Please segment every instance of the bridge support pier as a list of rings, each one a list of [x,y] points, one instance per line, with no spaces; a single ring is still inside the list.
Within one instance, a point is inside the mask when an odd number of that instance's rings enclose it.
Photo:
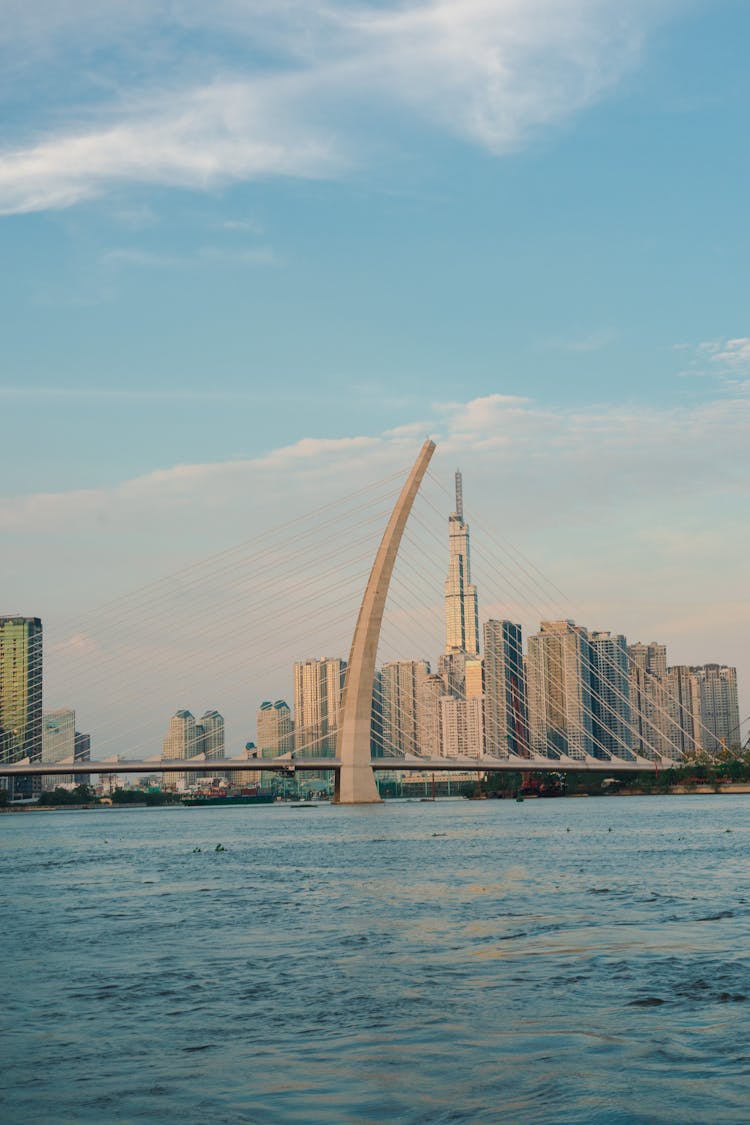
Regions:
[[[337,773],[334,804],[361,804],[381,802],[371,764],[371,716],[377,651],[387,594],[402,535],[415,498],[435,448],[435,443],[428,439],[424,443],[398,498],[381,541],[361,604],[352,642],[342,698],[336,753],[341,765]]]

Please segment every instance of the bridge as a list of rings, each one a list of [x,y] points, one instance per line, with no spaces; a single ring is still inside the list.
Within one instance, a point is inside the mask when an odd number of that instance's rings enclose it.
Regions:
[[[205,755],[178,758],[114,755],[100,760],[45,762],[25,760],[0,763],[0,777],[73,776],[92,774],[201,774],[206,775],[265,772],[290,776],[300,771],[333,773],[335,778],[334,802],[342,804],[361,804],[381,801],[374,776],[379,772],[420,773],[486,773],[516,771],[571,771],[628,773],[657,770],[676,764],[680,757],[655,753],[643,757],[623,743],[623,753],[563,753],[549,747],[547,754],[523,753],[443,756],[403,753],[380,756],[372,755],[372,732],[374,689],[381,626],[394,568],[411,510],[436,446],[429,438],[423,445],[395,501],[369,573],[354,630],[344,682],[334,755],[316,754],[309,746],[272,757],[219,758]]]
[[[24,761],[0,765],[0,776],[15,777],[58,775],[184,773],[198,773],[209,776],[235,772],[271,772],[291,776],[297,771],[332,772],[339,774],[347,769],[347,763],[339,757],[329,758],[298,756],[292,753],[267,759],[255,758],[228,758],[207,760],[202,756],[180,759],[169,758],[130,759],[118,756],[107,760],[45,763]],[[633,773],[645,770],[653,771],[675,764],[671,761],[657,762],[636,756],[629,760],[613,756],[604,761],[588,755],[580,759],[564,755],[554,758],[540,756],[496,758],[490,756],[445,758],[406,755],[398,758],[370,757],[367,766],[372,772],[475,773],[533,771],[559,772],[568,771]],[[370,801],[350,801],[349,803],[374,803]]]

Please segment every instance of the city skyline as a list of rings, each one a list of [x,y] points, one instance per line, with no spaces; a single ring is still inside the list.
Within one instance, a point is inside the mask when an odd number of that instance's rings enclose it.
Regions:
[[[557,736],[572,723],[582,723],[581,741],[571,743],[575,755],[640,751],[644,757],[675,751],[681,755],[697,747],[716,750],[724,743],[737,744],[737,672],[725,662],[683,665],[668,659],[664,643],[628,644],[625,635],[542,619],[540,636],[523,624],[480,614],[477,587],[469,579],[469,522],[464,519],[461,474],[455,473],[455,510],[447,514],[447,532],[440,551],[432,549],[436,571],[448,566],[448,578],[444,583],[444,644],[426,660],[415,657],[408,641],[400,641],[401,655],[394,661],[383,658],[376,682],[377,715],[385,751],[412,752],[424,742],[417,729],[433,729],[429,754],[480,755],[493,745],[500,753],[538,751],[544,746],[571,752],[566,742],[556,745]],[[340,695],[346,660],[315,657],[295,664],[293,693],[282,681],[278,695],[294,699],[290,719],[296,726],[295,746],[321,746],[328,756],[335,752],[337,703],[332,711],[329,701]],[[584,671],[581,719],[556,720],[549,735],[541,733],[540,674],[535,650],[543,638],[551,640],[563,625],[565,632],[584,638],[585,654],[578,658]],[[164,750],[168,758],[206,752],[214,719],[221,724],[220,740],[223,748],[223,716],[209,707],[197,725],[190,711],[177,711],[172,719],[189,718],[196,730],[179,736],[188,748]],[[248,720],[238,723],[235,715],[230,722],[230,744],[235,748],[256,737]],[[436,710],[431,718],[421,715],[415,668]],[[411,734],[405,734],[397,714],[400,709],[411,713]],[[473,626],[459,635],[455,624],[469,620]],[[714,738],[697,730],[700,722],[717,733]],[[387,731],[399,730],[389,750]],[[528,657],[523,654],[523,633],[527,637]],[[84,694],[88,685],[82,679],[77,688]],[[479,637],[484,636],[484,651],[479,655]],[[407,670],[411,688],[401,676]],[[431,597],[439,595],[436,582]]]

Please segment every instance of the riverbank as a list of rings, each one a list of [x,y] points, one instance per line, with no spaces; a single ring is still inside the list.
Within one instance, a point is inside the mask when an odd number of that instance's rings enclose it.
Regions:
[[[551,794],[528,793],[524,795],[523,800],[570,799],[606,797],[652,797],[696,795],[750,795],[750,783],[727,783],[718,786],[706,785],[676,785],[667,789],[642,789],[638,787],[625,787],[597,792],[570,791]],[[34,812],[56,813],[73,811],[147,809],[153,810],[185,807],[179,802],[171,802],[160,805],[143,802],[115,803],[117,804],[93,802],[85,804],[71,804],[49,805],[33,804],[0,806],[0,815]],[[514,800],[513,796],[509,794],[482,795],[479,800]],[[388,796],[385,801],[416,801],[414,796]],[[291,802],[278,801],[273,803],[281,808]],[[442,803],[449,799],[441,796],[436,799]],[[454,797],[455,802],[460,802],[462,798]]]

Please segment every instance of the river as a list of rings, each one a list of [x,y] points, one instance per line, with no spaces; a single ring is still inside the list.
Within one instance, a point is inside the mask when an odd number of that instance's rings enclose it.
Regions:
[[[377,807],[295,809],[288,806],[31,812],[0,817],[2,912],[2,1119],[12,1125],[75,1122],[351,1124],[481,1122],[682,1125],[750,1121],[750,797],[724,795],[508,801],[393,801]]]

